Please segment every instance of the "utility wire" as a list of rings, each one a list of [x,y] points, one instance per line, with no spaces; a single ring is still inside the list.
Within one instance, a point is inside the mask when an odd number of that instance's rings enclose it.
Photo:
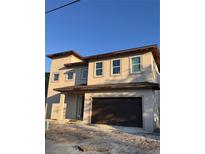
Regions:
[[[48,11],[44,13],[47,14],[49,13],[57,10],[67,6],[80,1],[81,0],[76,0],[74,1],[69,3],[62,6],[56,8]]]

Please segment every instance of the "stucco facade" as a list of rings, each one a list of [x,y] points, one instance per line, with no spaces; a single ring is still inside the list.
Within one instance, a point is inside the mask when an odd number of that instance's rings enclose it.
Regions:
[[[54,89],[60,87],[67,86],[71,86],[79,84],[86,84],[87,82],[87,80],[81,78],[81,71],[83,67],[79,67],[75,68],[67,69],[64,68],[64,64],[69,63],[81,62],[82,60],[77,57],[73,55],[70,55],[66,57],[55,58],[57,59],[52,59],[51,64],[50,75],[49,82],[47,99],[46,108],[46,119],[59,119],[60,115],[60,92],[58,92],[52,89]],[[73,70],[74,74],[73,80],[66,80],[66,72],[70,70]],[[54,81],[53,78],[53,74],[55,73],[59,73],[59,79],[58,81]],[[67,103],[64,103],[64,110],[66,110]],[[76,99],[75,96],[71,96],[72,100],[75,99]],[[66,100],[68,100],[68,96],[66,96]],[[69,106],[75,106],[71,103],[70,102],[71,105]]]
[[[142,97],[143,125],[143,129],[149,131],[153,131],[155,127],[159,127],[159,91],[147,88],[145,89],[140,88],[140,89],[125,90],[121,89],[113,91],[108,89],[100,91],[101,90],[95,91],[96,90],[88,91],[56,91],[55,88],[68,87],[74,87],[80,85],[90,86],[91,85],[105,85],[109,84],[130,83],[138,83],[148,82],[159,83],[159,72],[158,67],[156,63],[156,57],[154,57],[151,51],[149,52],[146,51],[145,53],[132,52],[127,54],[100,58],[92,59],[81,58],[81,57],[75,55],[75,53],[61,56],[52,55],[52,59],[51,66],[49,83],[47,100],[46,101],[46,119],[61,121],[67,121],[71,119],[76,119],[80,120],[86,124],[91,123],[92,107],[92,98],[115,97],[127,97],[125,98],[134,97]],[[139,56],[141,63],[141,71],[137,73],[131,73],[131,58],[134,56]],[[113,59],[120,59],[120,75],[112,75],[111,70],[112,68],[111,63]],[[95,63],[99,61],[103,62],[103,75],[99,77],[95,77]],[[65,64],[69,63],[73,63],[73,64],[86,61],[88,65],[82,65],[70,67],[65,67]],[[73,79],[67,81],[66,76],[68,71],[73,71]],[[82,78],[82,71],[86,68],[88,69],[87,78]],[[56,73],[60,75],[57,81],[54,81],[54,74]],[[81,101],[83,96],[83,102]]]
[[[95,63],[99,61],[97,60],[89,62],[88,84],[89,85],[101,84],[116,83],[121,83],[138,82],[153,81],[152,67],[151,60],[151,52],[147,52],[149,53],[141,54],[142,55],[137,54],[133,54],[116,58],[109,58],[101,60],[98,60],[101,61],[102,61],[104,66],[104,72],[105,72],[102,77],[95,77],[94,73]],[[134,56],[140,56],[141,58],[141,72],[139,73],[131,73],[130,70],[131,66],[130,65],[130,58]],[[121,71],[120,75],[112,75],[111,72],[111,61],[115,59],[120,59],[121,61]]]

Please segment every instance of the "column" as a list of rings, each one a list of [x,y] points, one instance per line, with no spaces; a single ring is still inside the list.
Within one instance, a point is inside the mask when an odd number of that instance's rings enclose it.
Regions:
[[[64,119],[64,112],[63,114],[64,110],[65,98],[65,94],[63,93],[60,94],[60,98],[59,111],[59,115],[58,120],[60,121]]]

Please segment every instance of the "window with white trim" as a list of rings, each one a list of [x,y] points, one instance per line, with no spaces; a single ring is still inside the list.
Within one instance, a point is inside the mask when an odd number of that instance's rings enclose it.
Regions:
[[[135,56],[137,57],[131,57],[131,73],[136,73],[141,72],[141,60],[140,56]]]
[[[67,80],[72,80],[73,78],[73,73],[74,75],[73,71],[68,71],[67,74]]]
[[[103,74],[103,62],[96,62],[95,65],[95,76],[102,76]]]
[[[120,73],[120,59],[116,59],[118,60],[112,60],[112,75],[119,75]]]
[[[58,81],[59,79],[59,73],[54,73],[53,75],[53,79],[54,81]]]
[[[82,79],[87,79],[88,73],[88,68],[83,68],[82,71]]]

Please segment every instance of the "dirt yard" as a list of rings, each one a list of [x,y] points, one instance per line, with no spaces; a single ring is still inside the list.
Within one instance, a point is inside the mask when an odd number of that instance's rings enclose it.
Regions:
[[[99,154],[97,153],[104,154],[119,154],[117,153],[126,154],[160,154],[160,145],[159,136],[155,134],[149,134],[140,129],[135,129],[129,132],[129,128],[127,133],[121,130],[122,128],[125,130],[128,128],[122,127],[114,127],[103,125],[94,125],[72,124],[68,124],[66,125],[51,125],[49,129],[50,130],[46,130],[46,142],[45,153],[48,154]]]

